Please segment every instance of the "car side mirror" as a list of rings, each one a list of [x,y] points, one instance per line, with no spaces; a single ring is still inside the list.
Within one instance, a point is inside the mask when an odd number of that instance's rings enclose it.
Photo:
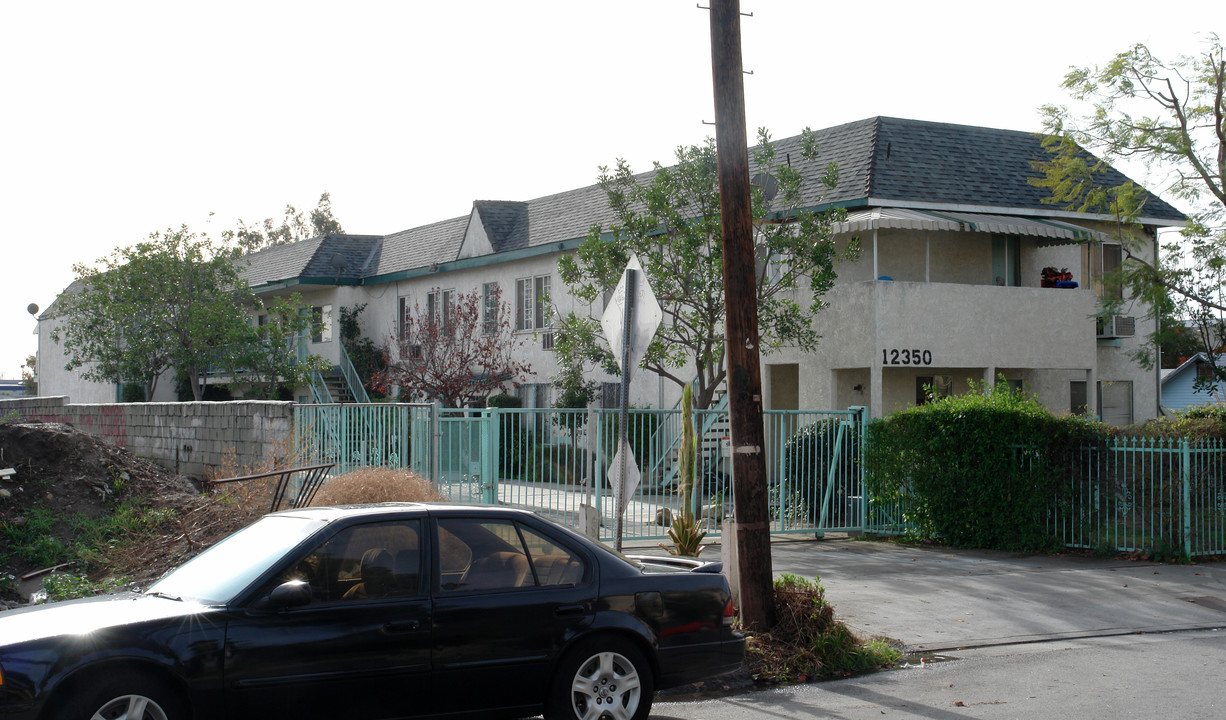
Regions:
[[[271,593],[268,599],[267,609],[277,610],[303,606],[309,604],[312,599],[312,592],[309,583],[301,580],[292,580],[277,586]]]

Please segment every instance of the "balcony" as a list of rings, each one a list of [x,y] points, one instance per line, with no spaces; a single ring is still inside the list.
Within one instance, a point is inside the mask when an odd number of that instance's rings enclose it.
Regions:
[[[815,320],[823,337],[822,352],[831,358],[834,367],[863,367],[871,357],[887,366],[1056,368],[1088,368],[1096,365],[1095,294],[1089,290],[892,281],[867,281],[839,285],[826,296],[831,306]]]

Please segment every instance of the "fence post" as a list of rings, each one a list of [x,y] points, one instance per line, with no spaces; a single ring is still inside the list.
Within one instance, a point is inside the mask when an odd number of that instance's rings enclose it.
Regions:
[[[869,513],[868,492],[865,482],[865,455],[867,420],[867,406],[849,406],[849,410],[855,412],[857,446],[853,455],[856,459],[854,467],[855,487],[859,488],[860,500],[859,524],[861,531],[868,532]]]
[[[1185,437],[1181,441],[1181,470],[1182,492],[1182,527],[1183,551],[1185,558],[1191,559],[1192,555],[1191,530],[1191,493],[1190,489],[1191,479],[1191,452],[1189,440]]]
[[[483,501],[487,504],[498,504],[498,492],[501,425],[501,413],[499,408],[490,408],[485,411],[487,415],[483,422],[485,438],[482,465],[486,478],[483,489],[484,497]]]
[[[436,400],[430,406],[430,439],[431,447],[430,470],[430,480],[437,486],[441,486],[441,440],[442,436],[441,415],[441,403]]]

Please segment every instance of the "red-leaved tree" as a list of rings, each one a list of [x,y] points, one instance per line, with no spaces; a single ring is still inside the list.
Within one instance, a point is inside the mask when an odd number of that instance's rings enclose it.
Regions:
[[[525,381],[533,373],[530,366],[515,356],[525,343],[514,336],[510,320],[511,310],[501,299],[499,287],[491,282],[483,290],[457,294],[435,288],[430,294],[426,310],[417,303],[410,314],[401,318],[401,326],[385,348],[387,368],[374,376],[371,384],[384,393],[398,387],[401,399],[436,401],[447,407],[460,408]]]

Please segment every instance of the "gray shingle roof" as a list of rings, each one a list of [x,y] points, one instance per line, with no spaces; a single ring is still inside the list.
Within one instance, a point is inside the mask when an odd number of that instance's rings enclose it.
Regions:
[[[1047,155],[1035,133],[884,117],[874,117],[814,132],[821,150],[813,162],[801,158],[801,136],[775,141],[778,162],[791,162],[806,178],[804,203],[813,206],[827,203],[884,206],[899,202],[936,209],[962,205],[999,210],[1003,215],[1021,210],[1050,213],[1060,208],[1042,202],[1047,192],[1026,182],[1037,174],[1030,163]],[[334,256],[344,264],[344,278],[381,276],[456,260],[471,216],[463,216],[388,235],[377,245],[374,237],[328,236],[254,253],[248,275],[252,285],[299,277],[332,277]],[[475,201],[474,209],[496,253],[584,238],[593,225],[607,227],[615,220],[604,193],[597,184],[526,201]],[[1185,216],[1155,196],[1146,205],[1144,216],[1179,223]],[[828,191],[818,181],[830,161],[840,166],[837,187]],[[1102,177],[1105,183],[1118,184],[1126,178],[1112,168]],[[644,182],[652,176],[649,171],[638,176]]]
[[[372,275],[383,275],[455,260],[469,220],[467,215],[395,233],[385,236],[382,253]]]
[[[264,249],[246,256],[247,266],[242,275],[251,287],[301,278],[320,278],[337,280],[359,280],[371,274],[371,269],[377,265],[383,238],[379,236],[366,236],[330,234]]]
[[[1025,179],[1039,175],[1031,166],[1032,161],[1048,157],[1040,135],[1034,133],[882,117],[876,119],[877,126],[870,197],[936,203],[967,204],[1050,211],[1059,207],[1041,202],[1049,195],[1046,189],[1029,184]],[[1147,202],[1143,213],[1146,217],[1181,222],[1185,218],[1179,211],[1154,195]],[[1111,167],[1100,180],[1108,186],[1120,185],[1128,178]]]
[[[346,279],[358,279],[368,276],[373,268],[377,266],[384,239],[379,236],[329,235],[324,236],[323,241],[302,273],[306,277]]]
[[[1039,176],[1030,163],[1048,157],[1040,136],[1036,133],[885,117],[876,117],[815,131],[820,148],[818,159],[810,163],[800,158],[800,135],[775,142],[780,159],[790,154],[792,163],[806,178],[818,178],[830,161],[839,165],[839,184],[825,196],[825,202],[840,203],[862,199],[938,205],[962,205],[998,207],[1005,213],[1021,209],[1048,213],[1061,209],[1056,205],[1042,203],[1048,191],[1031,185],[1026,179]],[[1182,223],[1184,215],[1155,195],[1146,203],[1144,216]],[[1122,184],[1127,178],[1113,168],[1104,173],[1101,181],[1108,185]],[[806,183],[810,194],[804,199],[810,203],[820,202],[819,183]]]
[[[516,201],[477,201],[473,204],[477,214],[485,228],[494,251],[499,252],[526,247],[529,243],[529,224],[528,203]]]
[[[301,276],[323,241],[322,236],[292,243],[266,248],[245,256],[248,266],[241,276],[253,287],[275,282],[293,279]]]

